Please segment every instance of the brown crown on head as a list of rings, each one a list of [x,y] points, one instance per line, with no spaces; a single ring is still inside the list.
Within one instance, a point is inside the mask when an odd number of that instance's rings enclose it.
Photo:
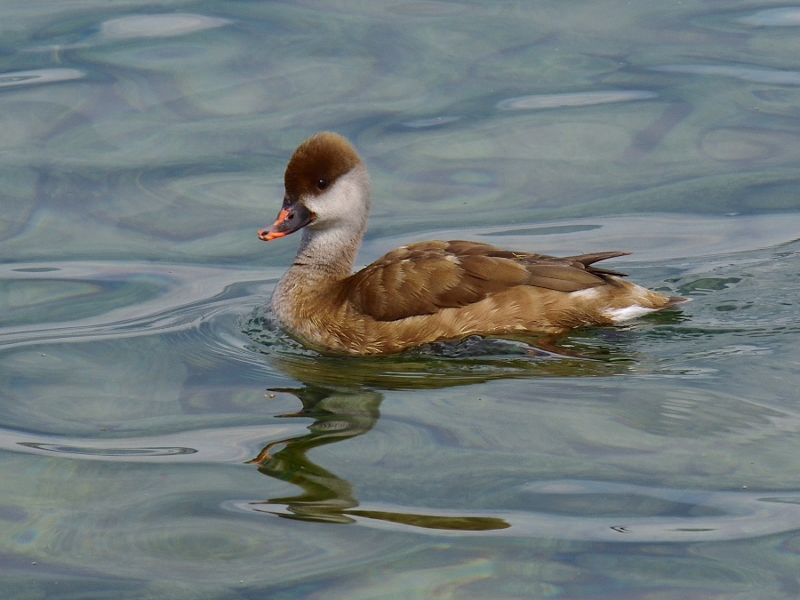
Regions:
[[[301,143],[294,152],[287,166],[284,177],[286,197],[294,201],[305,196],[321,194],[340,177],[348,172],[361,162],[359,155],[347,139],[340,135],[332,132],[322,132],[311,136]]]

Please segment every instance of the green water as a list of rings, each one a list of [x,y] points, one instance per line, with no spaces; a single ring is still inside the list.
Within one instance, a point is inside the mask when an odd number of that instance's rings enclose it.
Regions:
[[[800,7],[754,2],[284,2],[47,3],[4,1],[0,38],[0,598],[368,599],[375,598],[792,598],[800,595],[800,330],[796,301],[800,293],[800,71],[797,66]],[[406,242],[435,238],[468,238],[526,251],[560,254],[627,248],[633,255],[612,262],[638,283],[691,298],[692,302],[623,327],[575,331],[545,347],[528,338],[438,344],[398,356],[361,359],[322,356],[301,347],[275,328],[264,307],[298,240],[258,241],[256,231],[272,222],[282,200],[282,169],[296,144],[318,130],[335,130],[353,139],[373,178],[373,210],[360,264]]]

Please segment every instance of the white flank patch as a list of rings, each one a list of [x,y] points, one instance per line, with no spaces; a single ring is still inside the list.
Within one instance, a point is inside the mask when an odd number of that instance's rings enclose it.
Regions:
[[[614,309],[606,309],[605,314],[615,322],[621,322],[637,318],[641,316],[657,310],[652,308],[647,308],[637,305],[630,305],[632,306]]]
[[[587,288],[576,291],[570,293],[571,296],[581,298],[585,300],[589,300],[594,298],[598,296],[599,292],[597,288],[591,287],[592,288]]]

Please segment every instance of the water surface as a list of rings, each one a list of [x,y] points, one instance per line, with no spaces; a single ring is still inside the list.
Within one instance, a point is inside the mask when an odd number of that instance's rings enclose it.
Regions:
[[[800,204],[798,190],[800,75],[796,61],[800,7],[764,3],[622,3],[594,0],[582,4],[498,2],[99,3],[6,2],[0,22],[0,249],[0,594],[5,598],[687,598],[785,598],[800,595],[800,427],[797,298],[800,293]],[[275,327],[264,305],[297,246],[291,238],[264,245],[255,235],[279,210],[284,162],[305,135],[329,128],[351,137],[367,163],[373,182],[373,212],[359,264],[398,245],[429,238],[467,238],[552,255],[625,248],[635,253],[612,264],[637,282],[693,301],[622,327],[580,330],[545,345],[534,336],[436,344],[396,356],[361,359],[323,356],[301,347]]]

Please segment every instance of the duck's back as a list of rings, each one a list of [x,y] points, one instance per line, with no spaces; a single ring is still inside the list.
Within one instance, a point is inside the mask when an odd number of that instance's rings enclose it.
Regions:
[[[508,251],[488,244],[459,240],[419,242],[393,250],[343,282],[342,291],[348,300],[363,314],[380,321],[392,321],[413,316],[434,314],[445,308],[460,308],[479,302],[489,296],[521,286],[566,293],[607,285],[617,286],[621,273],[592,266],[594,262],[627,254],[619,251],[590,254],[561,258],[543,255]]]

